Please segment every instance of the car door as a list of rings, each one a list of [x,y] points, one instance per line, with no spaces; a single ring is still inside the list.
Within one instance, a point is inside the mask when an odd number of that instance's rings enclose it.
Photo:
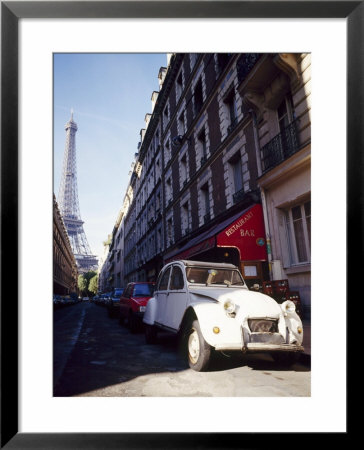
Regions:
[[[120,314],[124,317],[126,317],[128,314],[128,305],[130,294],[132,287],[132,285],[128,285],[120,299],[120,303],[119,301],[120,307]]]
[[[168,290],[169,280],[171,270],[171,266],[168,266],[165,270],[161,276],[157,286],[157,290],[155,291],[154,296],[157,301],[157,309],[156,322],[162,325],[164,325],[166,321],[166,303],[168,294]]]
[[[166,299],[166,304],[165,325],[175,330],[178,330],[186,308],[187,302],[187,295],[186,284],[184,276],[184,271],[180,265],[175,264],[172,267],[169,286],[169,290]]]

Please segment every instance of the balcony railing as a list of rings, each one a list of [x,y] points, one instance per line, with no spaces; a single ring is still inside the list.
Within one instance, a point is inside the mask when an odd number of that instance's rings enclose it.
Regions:
[[[234,204],[239,202],[240,201],[244,198],[245,194],[244,188],[242,188],[242,189],[238,191],[234,194],[233,195],[233,200]]]
[[[262,161],[262,169],[263,173],[267,172],[297,152],[300,148],[298,136],[298,119],[296,119],[287,127],[270,141],[261,149]]]
[[[239,85],[242,81],[244,81],[255,65],[259,58],[260,58],[261,54],[257,53],[248,53],[244,54],[238,59],[237,64],[237,71],[238,81]]]

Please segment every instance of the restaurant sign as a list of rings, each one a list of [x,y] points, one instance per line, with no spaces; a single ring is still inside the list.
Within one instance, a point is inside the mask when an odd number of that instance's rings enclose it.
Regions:
[[[265,231],[262,208],[261,204],[256,204],[221,232],[217,236],[217,246],[222,247],[234,247],[239,248],[241,260],[244,261],[255,260],[266,261],[267,257],[265,235]]]

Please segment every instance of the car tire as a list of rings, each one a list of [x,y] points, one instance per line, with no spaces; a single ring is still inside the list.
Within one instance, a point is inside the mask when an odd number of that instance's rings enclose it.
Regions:
[[[146,344],[155,344],[157,341],[157,329],[155,326],[151,325],[145,324],[145,338]]]
[[[289,367],[296,363],[299,359],[300,354],[296,352],[275,352],[271,354],[271,355],[275,362],[285,367]]]
[[[187,351],[187,357],[190,368],[196,371],[202,371],[206,370],[209,364],[211,357],[212,352],[212,348],[205,340],[201,332],[200,326],[198,320],[194,320],[191,325],[188,332],[186,339]]]

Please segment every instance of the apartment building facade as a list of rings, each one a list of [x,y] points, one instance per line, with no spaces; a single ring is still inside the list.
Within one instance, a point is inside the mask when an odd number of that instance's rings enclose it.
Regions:
[[[152,93],[152,113],[145,115],[145,127],[140,133],[140,138],[123,207],[124,243],[124,282],[139,280],[155,280],[161,268],[166,262],[181,258],[234,263],[239,266],[248,284],[260,283],[264,280],[289,278],[290,287],[299,289],[306,310],[310,311],[310,55],[294,54],[172,54],[167,68],[161,68],[158,76],[161,90]]]
[[[67,295],[71,293],[77,293],[78,291],[77,283],[78,279],[78,271],[76,262],[65,226],[55,197],[53,194],[53,295]]]

